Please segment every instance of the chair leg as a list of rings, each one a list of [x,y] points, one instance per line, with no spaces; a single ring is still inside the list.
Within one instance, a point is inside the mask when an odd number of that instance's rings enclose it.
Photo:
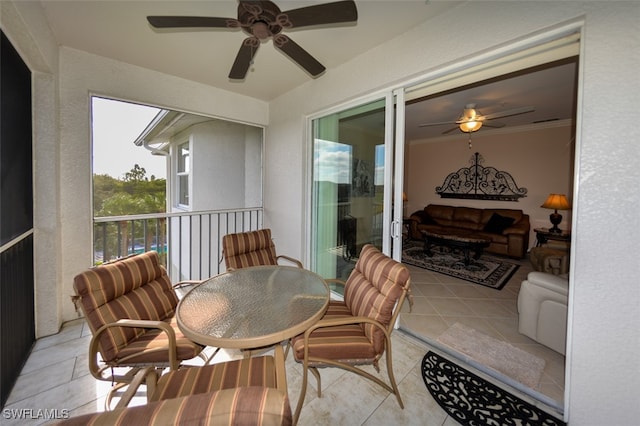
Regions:
[[[104,406],[106,411],[110,411],[112,410],[111,406],[112,400],[116,393],[118,391],[124,387],[128,386],[134,381],[136,376],[141,369],[142,368],[131,368],[123,375],[118,377],[117,382],[116,377],[113,373],[110,377],[101,377],[93,375],[100,380],[111,381],[113,385],[106,396]],[[112,372],[113,372],[113,367],[110,367]]]
[[[294,414],[293,419],[293,425],[297,425],[299,417],[304,401],[306,394],[307,383],[308,375],[308,366],[306,362],[303,362],[303,368],[302,381],[300,393],[299,397]]]
[[[304,400],[306,396],[306,391],[308,380],[308,371],[310,370],[315,377],[317,381],[317,385],[318,397],[321,397],[321,381],[320,374],[317,368],[308,366],[303,363],[303,377],[302,381],[301,390],[297,404],[293,419],[293,425],[297,424]]]
[[[209,356],[206,355],[203,350],[199,355],[197,356],[204,360],[204,365],[209,365],[209,364],[217,354],[220,350],[220,348],[216,348],[213,353]]]
[[[392,354],[390,345],[390,341],[388,347],[386,351],[386,365],[388,372],[389,378],[393,392],[396,396],[398,402],[401,409],[404,409],[403,401],[402,401],[395,379],[392,366]]]
[[[317,368],[313,367],[310,367],[310,369],[312,373],[316,378],[317,382],[317,389],[318,397],[321,397],[321,379],[320,374]]]

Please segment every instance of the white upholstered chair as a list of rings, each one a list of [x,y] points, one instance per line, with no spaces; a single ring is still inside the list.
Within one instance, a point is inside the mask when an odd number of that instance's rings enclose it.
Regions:
[[[548,273],[534,271],[529,273],[527,279],[522,282],[518,298],[519,326],[519,332],[544,345],[564,355],[565,353],[568,295],[569,282],[566,275],[555,275]]]

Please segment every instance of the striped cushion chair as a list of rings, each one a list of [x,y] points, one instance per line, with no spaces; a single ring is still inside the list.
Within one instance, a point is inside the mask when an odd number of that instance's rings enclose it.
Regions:
[[[298,260],[290,257],[281,255],[276,256],[276,250],[271,235],[271,229],[262,229],[260,230],[225,235],[222,240],[223,252],[223,256],[227,270],[244,268],[244,267],[268,265],[277,265],[279,260],[283,259],[292,263],[301,268],[303,267],[302,263]]]
[[[82,310],[93,335],[89,349],[89,370],[96,379],[111,381],[114,385],[107,399],[107,408],[115,391],[131,382],[137,371],[142,367],[151,365],[160,368],[178,369],[180,362],[199,356],[206,360],[202,346],[186,338],[176,325],[175,314],[178,298],[165,269],[160,263],[158,253],[152,251],[127,257],[86,270],[74,277],[74,287],[76,294],[73,298],[74,304]],[[117,375],[111,367],[131,367],[123,374]],[[97,361],[100,354],[101,362]]]
[[[306,393],[308,370],[312,372],[317,380],[319,398],[321,394],[321,385],[318,367],[339,367],[358,374],[371,380],[395,395],[400,406],[404,408],[393,374],[391,341],[390,337],[396,320],[410,287],[410,274],[406,267],[383,254],[373,246],[368,244],[363,247],[355,267],[344,286],[344,301],[330,301],[328,309],[322,319],[303,334],[292,339],[293,352],[296,361],[303,364],[303,379],[301,392],[294,416],[294,423],[297,422]],[[386,365],[390,384],[356,366],[361,365],[373,365],[379,373],[378,361],[386,352]]]
[[[135,383],[124,395],[115,410],[101,413],[88,414],[64,420],[60,425],[115,424],[184,425],[292,425],[292,416],[288,399],[284,361],[282,355],[270,356],[265,356],[229,361],[201,367],[185,368],[163,374],[156,383],[157,376],[153,369],[142,370],[137,376]],[[136,407],[126,407],[142,382],[143,375],[147,386],[148,404]]]

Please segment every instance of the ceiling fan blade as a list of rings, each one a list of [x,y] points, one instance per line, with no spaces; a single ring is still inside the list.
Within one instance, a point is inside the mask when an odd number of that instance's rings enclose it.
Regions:
[[[280,50],[306,70],[310,74],[315,77],[324,72],[326,68],[305,50],[287,36],[279,34],[273,38],[274,46]]]
[[[454,127],[443,132],[442,131],[443,136],[444,134],[448,134],[454,131],[459,130],[459,127],[457,126],[455,127]]]
[[[500,128],[505,127],[505,123],[488,121],[483,121],[483,127],[498,128]]]
[[[237,54],[229,74],[228,77],[231,79],[240,80],[244,79],[254,57],[256,52],[260,45],[260,41],[255,37],[248,37],[243,42]]]
[[[418,127],[426,127],[442,125],[449,124],[456,124],[456,121],[446,121],[442,122],[436,122],[420,124],[419,123]]]
[[[284,12],[291,24],[291,28],[297,28],[307,26],[340,23],[353,22],[357,21],[358,14],[355,1],[350,0],[348,1],[341,1],[294,9]]]
[[[236,19],[232,18],[210,17],[186,16],[147,16],[148,21],[154,28],[237,28],[241,25]]]
[[[527,106],[495,113],[484,115],[483,118],[485,120],[490,120],[500,118],[513,116],[535,111],[535,108],[532,106]]]

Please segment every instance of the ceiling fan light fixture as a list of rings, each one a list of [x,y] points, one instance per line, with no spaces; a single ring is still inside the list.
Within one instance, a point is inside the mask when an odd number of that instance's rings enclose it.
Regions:
[[[256,37],[261,40],[265,40],[272,35],[270,31],[269,27],[266,23],[258,21],[254,23],[251,27],[252,34]]]
[[[482,127],[482,122],[480,121],[476,121],[472,120],[470,121],[466,121],[459,124],[459,127],[461,131],[466,133],[470,133],[474,132],[478,130]]]

